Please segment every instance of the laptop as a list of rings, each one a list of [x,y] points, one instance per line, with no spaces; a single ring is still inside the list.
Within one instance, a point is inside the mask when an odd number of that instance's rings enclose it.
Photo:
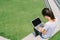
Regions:
[[[32,21],[32,22],[35,34],[35,36],[37,36],[42,32],[39,32],[38,27],[44,27],[40,19],[38,18],[37,18]]]

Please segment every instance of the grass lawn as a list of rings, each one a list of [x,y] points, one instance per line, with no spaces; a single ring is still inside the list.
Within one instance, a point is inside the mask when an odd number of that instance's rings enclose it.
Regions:
[[[49,39],[51,40],[60,40],[60,31],[58,32],[54,35],[54,36]]]
[[[39,16],[44,23],[45,21],[41,14],[41,10],[45,7],[44,6],[43,0],[0,0],[0,35],[4,36],[12,40],[20,40],[30,33],[33,32],[33,28],[31,22],[33,19]],[[56,40],[54,38],[56,37],[52,38],[54,40]],[[59,34],[60,34],[60,33],[59,32]]]

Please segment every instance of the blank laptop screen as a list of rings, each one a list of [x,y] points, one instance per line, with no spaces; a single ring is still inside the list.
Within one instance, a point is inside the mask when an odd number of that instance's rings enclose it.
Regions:
[[[35,27],[41,23],[41,20],[38,18],[36,18],[36,19],[32,21],[32,22],[34,26]]]

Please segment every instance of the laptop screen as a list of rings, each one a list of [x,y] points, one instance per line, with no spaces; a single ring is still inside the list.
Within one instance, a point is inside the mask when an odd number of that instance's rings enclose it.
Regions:
[[[36,18],[36,19],[32,21],[32,22],[34,26],[35,27],[41,23],[41,20],[38,18]]]

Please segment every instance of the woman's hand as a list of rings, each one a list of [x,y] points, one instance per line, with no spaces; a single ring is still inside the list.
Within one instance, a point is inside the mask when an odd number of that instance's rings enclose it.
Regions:
[[[38,31],[41,32],[43,32],[41,33],[45,35],[46,34],[46,30],[41,27],[38,27]]]
[[[43,31],[42,27],[38,27],[38,31],[41,32]]]

